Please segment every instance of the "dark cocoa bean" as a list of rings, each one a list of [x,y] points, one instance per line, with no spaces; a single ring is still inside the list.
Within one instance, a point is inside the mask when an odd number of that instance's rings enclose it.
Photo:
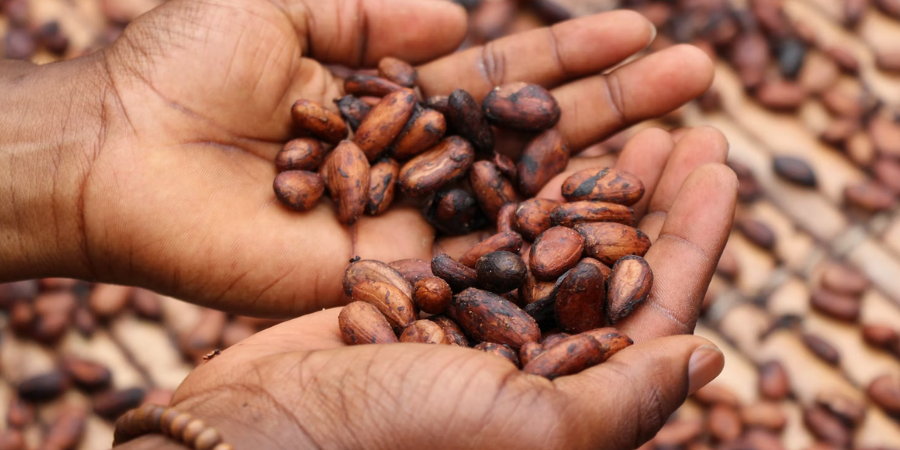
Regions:
[[[533,241],[541,234],[550,228],[552,225],[551,213],[561,204],[553,200],[538,198],[534,198],[518,203],[516,210],[516,228],[526,240]]]
[[[766,250],[773,250],[775,246],[776,238],[775,234],[769,226],[758,220],[746,218],[735,220],[734,227],[749,240],[756,245]]]
[[[788,181],[798,185],[809,187],[815,187],[817,182],[815,173],[809,164],[804,160],[797,157],[785,156],[781,156],[773,158],[773,168],[776,174]]]
[[[431,262],[419,259],[405,259],[392,262],[388,265],[398,272],[412,285],[425,278],[434,276],[431,270]]]
[[[488,219],[478,206],[475,198],[465,190],[456,188],[440,190],[426,200],[422,207],[423,215],[428,222],[437,230],[448,235],[463,235],[482,228],[488,224]]]
[[[770,62],[770,55],[768,42],[765,37],[759,32],[748,32],[739,36],[732,45],[731,57],[731,61],[737,69],[740,78],[745,88],[754,88],[762,82]]]
[[[750,428],[755,427],[760,427],[778,432],[782,430],[787,423],[787,417],[781,405],[774,402],[763,401],[741,408],[741,419],[744,425]]]
[[[573,336],[547,349],[540,355],[530,361],[523,369],[525,373],[542,376],[551,379],[576,373],[601,363],[619,351],[632,344],[632,340],[622,333],[612,328],[603,328]]]
[[[536,132],[555,126],[560,117],[560,111],[556,101],[550,93],[541,86],[519,82],[514,82],[495,87],[484,99],[482,105],[485,116],[490,123],[496,126],[516,130],[530,132]]]
[[[860,301],[852,297],[832,292],[825,289],[817,289],[811,294],[810,303],[813,308],[836,319],[848,322],[854,322],[859,318],[860,310]]]
[[[575,202],[562,204],[555,208],[550,215],[552,225],[557,225],[571,227],[579,223],[590,222],[614,222],[632,226],[634,225],[634,214],[632,209],[626,206],[617,204],[595,201],[577,201]]]
[[[478,260],[483,256],[489,253],[499,251],[504,251],[518,253],[522,245],[522,237],[518,233],[505,231],[507,232],[500,232],[484,240],[468,251],[459,258],[460,263],[469,267],[474,267]]]
[[[467,335],[479,341],[505,344],[515,349],[519,348],[527,342],[537,342],[540,337],[540,331],[534,319],[510,302],[495,294],[470,287],[454,297],[451,307],[458,318],[458,324]]]
[[[501,208],[508,203],[518,201],[515,189],[510,181],[500,173],[498,169],[492,162],[486,161],[480,161],[474,163],[469,174],[469,179],[476,198],[480,206],[490,220],[496,221]]]
[[[405,327],[398,341],[408,343],[442,344],[446,341],[442,327],[429,320],[417,320]]]
[[[369,186],[367,195],[366,212],[372,215],[379,215],[384,213],[390,206],[394,199],[396,182],[399,172],[399,164],[391,158],[384,158],[371,167],[369,177]]]
[[[854,428],[863,422],[866,414],[867,402],[848,397],[840,392],[824,390],[819,392],[815,400],[817,404],[825,408],[848,426]]]
[[[17,390],[19,397],[28,402],[42,402],[54,399],[67,390],[70,384],[70,380],[65,372],[57,369],[30,378],[23,381],[18,385]]]
[[[345,225],[353,225],[362,214],[367,203],[368,195],[370,166],[365,154],[353,141],[342,141],[333,151],[334,156],[330,161],[327,180],[329,191],[336,207],[339,221]]]
[[[862,329],[862,334],[865,342],[874,347],[890,351],[897,349],[900,344],[900,336],[894,328],[883,325],[864,325]]]
[[[398,85],[410,88],[415,86],[417,79],[417,70],[407,63],[396,58],[388,57],[384,57],[379,61],[378,68],[379,76],[392,82]]]
[[[738,199],[742,202],[752,202],[761,196],[761,189],[755,176],[749,167],[741,163],[733,161],[728,161],[727,164],[736,174],[739,182],[738,189]]]
[[[481,342],[473,347],[474,349],[498,356],[511,362],[514,366],[519,367],[519,359],[515,351],[507,345],[490,342]]]
[[[430,314],[442,314],[447,307],[452,299],[453,293],[448,283],[441,278],[433,276],[422,279],[415,283],[413,298],[415,305],[421,310]]]
[[[517,164],[519,191],[526,196],[535,196],[543,186],[555,176],[564,171],[569,159],[569,150],[563,139],[562,135],[555,128],[551,128],[531,140],[526,146]]]
[[[433,148],[419,155],[405,163],[400,172],[400,187],[406,194],[414,196],[423,196],[435,192],[446,184],[463,176],[471,168],[474,161],[474,151],[471,145],[465,140],[457,136],[450,136]]]
[[[873,401],[891,415],[900,415],[900,379],[895,375],[887,374],[874,379],[867,387],[867,394]]]
[[[602,271],[597,266],[586,261],[582,261],[569,271],[560,285],[555,304],[556,324],[565,331],[573,333],[579,333],[603,327],[605,316],[605,284],[606,280]]]
[[[290,140],[276,156],[275,161],[276,167],[279,172],[293,170],[316,171],[324,159],[326,153],[321,143],[315,139],[305,138]]]
[[[585,240],[583,236],[570,228],[562,227],[552,227],[538,236],[530,250],[530,262],[529,267],[537,280],[547,280],[556,279],[566,271],[576,265],[580,259],[585,245]]]
[[[477,260],[475,267],[479,288],[499,294],[506,293],[519,288],[525,281],[528,270],[525,263],[518,254],[507,251],[496,251],[485,254]]]
[[[477,273],[474,269],[461,264],[445,253],[437,254],[433,259],[431,267],[434,275],[443,279],[449,284],[453,292],[459,292],[478,285]]]
[[[390,283],[373,280],[365,280],[353,286],[351,298],[355,301],[362,301],[373,304],[396,330],[402,330],[415,320],[415,309],[411,297]]]
[[[291,110],[294,123],[301,129],[310,133],[319,139],[331,144],[336,144],[347,137],[348,133],[345,123],[339,114],[324,108],[321,104],[304,99],[295,102]]]
[[[382,262],[374,260],[361,260],[350,264],[346,270],[342,282],[344,293],[349,297],[352,293],[353,287],[362,282],[368,280],[372,280],[384,282],[392,285],[411,298],[413,289],[412,284],[399,272],[390,266]]]
[[[85,431],[87,412],[83,406],[70,404],[62,407],[51,426],[47,435],[40,448],[41,450],[62,449],[67,449],[74,448],[82,438]]]
[[[381,155],[397,137],[408,121],[412,114],[416,100],[415,92],[411,89],[405,88],[387,95],[373,108],[360,125],[354,137],[354,141],[365,155],[369,162],[375,162]]]
[[[76,386],[88,392],[104,389],[110,385],[112,378],[112,374],[108,368],[101,364],[91,361],[70,356],[62,359],[62,368],[71,378]]]
[[[870,286],[870,282],[865,276],[855,269],[846,265],[830,264],[822,273],[821,283],[823,287],[833,292],[850,296],[859,296]]]
[[[449,96],[434,96],[427,99],[426,104],[428,108],[433,109],[439,112],[446,117],[448,116],[449,112]]]
[[[353,95],[346,95],[334,101],[342,117],[355,133],[361,123],[370,112],[372,107],[362,100]]]
[[[808,333],[802,334],[802,340],[809,350],[821,359],[830,365],[837,366],[840,360],[840,356],[837,350],[832,345],[822,338],[816,335]]]
[[[107,391],[96,395],[93,399],[93,410],[97,415],[110,420],[114,420],[129,410],[138,407],[143,400],[145,393],[144,389],[136,387],[122,390]]]
[[[289,170],[278,174],[274,180],[273,187],[276,197],[282,204],[295,211],[307,211],[316,206],[324,193],[325,187],[325,183],[317,173],[299,170]]]
[[[469,342],[455,321],[445,316],[433,316],[428,319],[441,326],[445,336],[445,344],[463,347],[469,347]]]
[[[779,401],[787,397],[790,393],[791,388],[787,372],[779,362],[775,361],[769,361],[761,366],[759,372],[759,390],[762,396],[770,400]]]
[[[404,87],[384,78],[377,76],[361,74],[355,74],[346,78],[344,82],[344,89],[347,93],[362,97],[363,96],[383,97],[402,89]]]
[[[536,320],[541,322],[551,319],[555,317],[555,302],[560,288],[565,278],[565,274],[554,281],[537,281],[529,271],[525,284],[520,289],[519,296],[525,305],[524,310]]]
[[[76,309],[73,318],[74,325],[80,334],[85,337],[91,337],[96,329],[97,324],[94,316],[89,309],[83,306],[81,306]]]
[[[387,320],[376,307],[366,302],[356,301],[344,307],[339,315],[338,319],[343,341],[348,345],[378,344],[397,343],[398,339]]]
[[[407,160],[431,148],[439,142],[446,132],[446,120],[442,114],[432,109],[417,108],[407,122],[389,149],[392,156],[400,160]]]
[[[585,255],[596,259],[605,265],[612,265],[621,258],[630,255],[643,256],[650,247],[649,237],[640,230],[629,226],[610,222],[598,222],[596,223],[584,223],[576,225],[575,229],[585,238]]]
[[[135,311],[140,317],[148,320],[157,321],[161,319],[162,315],[162,306],[160,296],[154,292],[147,290],[138,288],[134,288],[131,296],[132,306]]]
[[[509,232],[515,232],[517,228],[516,225],[516,212],[518,208],[518,203],[508,203],[499,210],[497,221],[497,229],[498,233]]]
[[[494,140],[493,131],[483,114],[481,108],[473,97],[467,91],[460,89],[455,89],[449,97],[446,118],[453,131],[463,138],[470,142],[472,146],[479,155],[489,155],[494,149]]]

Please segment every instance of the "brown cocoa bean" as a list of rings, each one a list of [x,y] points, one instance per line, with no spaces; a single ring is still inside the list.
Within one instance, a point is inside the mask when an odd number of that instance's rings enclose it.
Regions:
[[[867,405],[864,401],[856,400],[836,391],[820,391],[815,400],[817,404],[825,408],[850,427],[855,427],[863,422],[866,414]]]
[[[39,450],[71,449],[75,447],[82,438],[85,431],[87,412],[82,405],[69,405],[65,406],[60,410]]]
[[[481,108],[473,97],[466,90],[456,89],[449,95],[447,109],[445,115],[448,123],[454,132],[469,142],[477,153],[483,155],[489,155],[494,149],[494,140],[493,131],[483,114]]]
[[[873,401],[891,415],[900,415],[900,379],[895,375],[886,374],[874,379],[867,387],[867,394]]]
[[[867,105],[866,98],[864,93],[859,85],[837,83],[820,95],[823,105],[831,112],[835,115],[841,118],[856,121],[861,119],[865,111]]]
[[[422,208],[423,216],[436,230],[449,235],[463,235],[482,228],[488,224],[488,219],[478,206],[475,198],[465,190],[457,188],[441,189],[427,199]]]
[[[730,406],[720,403],[715,405],[709,410],[708,421],[708,425],[710,433],[714,438],[721,442],[726,442],[739,438],[742,432],[742,427],[741,418],[736,409]]]
[[[740,402],[737,396],[729,389],[719,384],[708,384],[694,393],[693,398],[700,403],[709,407],[719,404],[726,405],[733,408],[737,408],[740,406]]]
[[[223,348],[228,348],[233,346],[250,337],[256,333],[255,329],[247,323],[235,321],[231,321],[224,326],[222,333],[221,343]]]
[[[505,231],[507,232],[500,232],[484,240],[468,251],[460,257],[459,262],[464,265],[474,268],[478,260],[483,256],[489,253],[499,251],[504,251],[518,253],[521,248],[522,242],[522,237],[518,233]]]
[[[453,294],[449,285],[446,281],[438,277],[433,276],[424,278],[415,283],[413,299],[416,306],[421,310],[430,314],[442,314],[452,299]]]
[[[444,344],[453,345],[463,347],[469,347],[469,342],[455,321],[447,317],[438,315],[430,317],[429,320],[439,325],[442,329],[444,333],[445,339]]]
[[[390,284],[397,288],[408,297],[412,299],[412,284],[399,272],[392,267],[380,261],[372,260],[361,260],[350,264],[346,270],[342,282],[344,293],[349,296],[352,294],[353,287],[358,283],[369,280],[379,281]]]
[[[54,399],[68,389],[70,381],[67,375],[61,370],[56,369],[30,378],[23,381],[18,385],[17,390],[19,397],[25,401],[33,403],[42,402]]]
[[[330,144],[336,144],[347,137],[348,133],[346,125],[340,115],[323,107],[321,104],[304,99],[299,99],[292,107],[291,111],[294,123],[297,127],[310,133],[317,138]]]
[[[492,160],[493,163],[497,168],[507,179],[513,183],[516,183],[518,178],[518,174],[515,162],[509,157],[499,153],[494,153]]]
[[[407,343],[444,344],[445,336],[442,327],[429,320],[416,320],[410,324],[405,328],[400,336],[399,341]]]
[[[405,88],[387,95],[373,108],[360,125],[354,137],[354,142],[362,150],[369,162],[374,162],[398,136],[412,114],[416,99],[415,92],[411,89]]]
[[[326,189],[330,189],[329,186],[329,174],[331,171],[331,164],[334,159],[335,155],[334,151],[327,153],[324,159],[317,172],[322,179],[325,185]],[[330,196],[330,190],[329,193]]]
[[[419,155],[405,163],[400,172],[400,186],[404,193],[414,196],[423,196],[435,192],[446,184],[463,176],[472,166],[474,159],[474,151],[471,145],[465,140],[457,136],[450,136],[433,148]]]
[[[379,61],[378,68],[379,76],[392,82],[398,85],[411,88],[416,85],[417,77],[417,70],[404,61],[391,57],[384,57]]]
[[[361,123],[370,112],[372,107],[356,96],[350,95],[346,95],[339,99],[335,99],[334,102],[338,108],[342,117],[355,133]]]
[[[605,279],[603,273],[597,265],[582,261],[569,271],[560,285],[555,304],[555,313],[557,325],[566,332],[579,333],[603,327],[605,316]]]
[[[519,359],[515,351],[507,345],[490,342],[481,342],[473,347],[474,349],[498,356],[511,362],[514,366],[519,367]]]
[[[110,385],[112,378],[112,374],[109,369],[101,364],[72,356],[67,356],[62,359],[62,367],[73,381],[75,385],[84,390],[90,392],[106,388]]]
[[[276,167],[279,172],[293,170],[316,171],[324,159],[326,153],[321,143],[315,139],[305,138],[290,140],[276,156],[275,161]]]
[[[0,432],[0,450],[25,450],[29,448],[26,443],[21,431],[16,429],[8,428]]]
[[[343,340],[347,345],[382,344],[395,343],[399,341],[387,320],[375,306],[365,302],[355,301],[344,307],[340,313],[338,320]]]
[[[158,294],[148,290],[137,288],[133,288],[131,297],[132,306],[136,313],[141,317],[148,320],[159,321],[162,316],[162,311],[161,300]]]
[[[845,152],[852,162],[858,166],[864,168],[868,168],[874,165],[877,154],[870,137],[863,131],[858,131],[845,142]]]
[[[363,96],[384,97],[392,93],[403,89],[403,87],[387,79],[377,76],[362,74],[355,74],[346,78],[344,82],[344,89],[347,93],[362,97]]]
[[[900,157],[900,123],[880,114],[872,117],[868,122],[867,129],[875,147],[881,155],[895,158]]]
[[[843,13],[844,25],[851,27],[856,26],[869,6],[869,0],[849,0],[844,3]]]
[[[781,431],[785,426],[787,422],[787,417],[782,407],[778,403],[767,401],[763,401],[741,408],[740,413],[743,424],[749,428],[756,427],[760,427],[775,431]]]
[[[716,273],[726,279],[732,282],[737,278],[740,269],[737,260],[732,252],[726,249],[721,255],[716,268]]]
[[[891,158],[881,157],[874,163],[872,168],[876,179],[895,194],[900,196],[900,163]]]
[[[571,227],[579,223],[590,222],[614,222],[632,226],[634,225],[634,214],[632,209],[626,206],[612,203],[593,201],[578,201],[574,202],[561,204],[551,212],[550,216],[552,225]]]
[[[433,96],[428,98],[426,102],[426,106],[437,111],[446,117],[449,111],[449,96]]]
[[[621,258],[630,255],[643,256],[650,247],[649,237],[640,230],[629,226],[611,222],[580,223],[574,227],[585,239],[585,255],[596,259],[603,264],[612,265]]]
[[[825,289],[817,289],[811,294],[810,303],[813,308],[836,319],[848,322],[854,322],[859,318],[860,310],[860,301],[852,297],[832,292]]]
[[[823,49],[823,54],[824,53],[837,63],[840,68],[845,72],[852,75],[858,74],[860,65],[858,60],[854,54],[849,50],[845,48],[837,46],[833,46],[828,48]]]
[[[445,134],[447,127],[445,117],[439,112],[432,109],[416,108],[404,127],[389,148],[391,155],[400,160],[407,160],[431,148],[439,142]]]
[[[540,343],[536,342],[527,342],[520,348],[519,355],[519,360],[522,366],[526,366],[529,362],[538,356],[544,351],[544,347]]]
[[[803,103],[806,100],[807,94],[806,90],[798,83],[782,80],[774,80],[764,82],[756,89],[755,96],[758,102],[765,107],[771,110],[788,112],[797,110]]]
[[[373,304],[396,330],[402,330],[415,320],[415,309],[411,298],[392,284],[374,280],[366,280],[354,285],[351,297],[354,301],[362,301]]]
[[[27,403],[17,396],[15,395],[10,395],[7,413],[7,423],[9,427],[19,429],[24,429],[33,423],[35,419],[35,410],[34,406]]]
[[[144,389],[136,387],[127,389],[107,391],[96,395],[93,399],[93,410],[97,415],[110,420],[114,420],[129,410],[138,407],[143,400],[145,393]]]
[[[93,287],[88,300],[92,312],[99,317],[104,318],[109,318],[117,315],[123,311],[125,307],[129,302],[132,291],[132,287],[98,283]]]
[[[276,197],[282,204],[295,211],[308,211],[317,205],[325,190],[325,183],[317,173],[299,170],[290,170],[279,173],[274,180],[273,187]]]
[[[431,262],[419,259],[405,259],[392,262],[388,265],[401,274],[411,285],[415,285],[419,281],[425,278],[434,276],[431,270]]]
[[[479,341],[505,344],[515,349],[519,348],[526,342],[537,341],[540,337],[540,331],[534,319],[510,302],[495,294],[470,287],[454,297],[450,307],[458,319],[459,326],[469,336]]]
[[[69,326],[71,321],[71,314],[67,313],[52,312],[44,315],[39,315],[33,327],[31,337],[37,341],[47,345],[55,344],[65,333]]]
[[[809,350],[821,359],[830,365],[837,366],[839,363],[840,359],[838,351],[832,345],[822,338],[816,335],[808,333],[802,334],[802,340]]]
[[[769,226],[759,220],[745,218],[735,220],[734,227],[749,240],[756,245],[766,250],[770,250],[774,249],[776,237],[775,234]]]
[[[653,282],[653,273],[648,263],[641,256],[625,256],[617,261],[613,267],[609,278],[608,303],[607,313],[611,324],[614,324],[626,317],[647,298],[651,290]]]
[[[74,325],[80,334],[85,337],[91,337],[96,329],[97,326],[95,317],[87,307],[81,306],[76,309],[73,318]]]
[[[569,150],[558,130],[552,127],[531,140],[526,146],[516,166],[518,175],[519,191],[528,197],[536,195],[544,185],[555,176],[564,171],[569,159]]]
[[[601,328],[570,337],[546,349],[543,353],[532,360],[522,369],[525,373],[542,376],[551,379],[576,373],[603,362],[619,351],[633,344],[633,341],[624,334],[613,328]]]
[[[437,254],[432,260],[431,268],[434,275],[443,279],[449,284],[453,292],[459,292],[478,285],[477,273],[474,269],[461,264],[445,253]]]
[[[540,342],[544,349],[547,349],[559,343],[572,336],[568,333],[557,331],[544,334]]]
[[[393,201],[395,194],[395,188],[396,182],[399,172],[399,164],[391,158],[384,158],[371,167],[369,177],[369,186],[367,195],[366,212],[372,215],[379,215],[384,213],[389,207]]]
[[[560,117],[560,110],[554,97],[545,89],[541,86],[522,82],[514,82],[495,87],[484,99],[482,104],[484,115],[490,123],[496,126],[520,131],[535,132],[550,128],[556,125]]]
[[[498,294],[503,294],[519,288],[525,281],[528,269],[525,263],[517,253],[502,250],[488,253],[479,258],[475,265],[479,288]]]
[[[514,188],[511,182],[499,172],[498,168],[491,162],[487,161],[480,161],[474,163],[469,173],[469,179],[476,198],[480,206],[490,220],[496,221],[501,208],[508,203],[518,201],[517,196]]]
[[[824,288],[836,293],[855,297],[861,295],[870,285],[869,280],[862,274],[854,268],[840,264],[829,264],[822,274],[821,283]]]
[[[498,233],[510,232],[511,233],[516,232],[516,212],[518,208],[518,203],[508,203],[502,207],[498,213],[497,222],[497,229]]]
[[[22,281],[0,284],[0,309],[6,310],[19,300],[31,300],[35,298],[38,292],[38,284],[36,280],[29,280],[27,281]]]
[[[760,367],[759,374],[759,391],[762,396],[770,400],[779,401],[787,397],[790,393],[791,388],[787,372],[781,364],[777,361],[770,361],[765,363]]]
[[[586,257],[581,259],[580,263],[584,263],[591,264],[598,268],[603,275],[604,279],[608,281],[611,274],[611,268],[593,258]]]
[[[523,237],[528,240],[533,241],[541,234],[550,228],[552,225],[551,213],[561,204],[553,200],[537,198],[533,198],[519,203],[516,209],[516,228],[521,232]]]
[[[530,262],[529,267],[537,280],[547,280],[556,279],[566,271],[576,265],[581,257],[585,244],[585,237],[568,227],[551,227],[536,238],[530,250]]]
[[[704,422],[700,420],[678,419],[667,421],[654,438],[653,442],[661,448],[683,448],[683,446],[699,437],[705,430]]]
[[[761,196],[761,189],[755,176],[750,168],[744,164],[733,161],[728,161],[727,164],[736,174],[739,182],[738,189],[738,199],[742,202],[752,202]]]
[[[227,317],[225,313],[217,310],[207,309],[203,309],[197,323],[191,331],[181,336],[179,344],[183,353],[195,361],[202,361],[203,356],[219,347],[221,336]]]
[[[897,348],[900,343],[900,336],[894,328],[883,325],[864,325],[862,329],[862,335],[866,343],[874,347],[890,351]]]
[[[770,55],[768,42],[764,36],[758,32],[748,32],[739,36],[733,44],[731,54],[731,61],[737,69],[740,78],[745,88],[753,88],[760,84],[764,79],[766,70],[770,62]]]
[[[839,419],[824,408],[820,406],[814,406],[805,409],[803,415],[803,419],[806,426],[816,437],[840,448],[845,448],[850,444],[852,436],[850,432]]]
[[[357,145],[350,141],[342,141],[333,151],[334,156],[329,165],[328,176],[327,180],[329,191],[337,209],[339,221],[345,225],[353,225],[363,213],[368,197],[369,178],[370,167],[365,155]]]
[[[10,311],[9,316],[10,327],[17,333],[24,335],[30,333],[34,325],[36,317],[33,305],[25,301],[19,301],[14,303]]]
[[[796,157],[787,156],[773,157],[773,168],[776,174],[787,181],[791,182],[798,185],[809,187],[815,187],[817,182],[815,173],[809,164],[804,160]]]
[[[844,192],[844,198],[850,204],[871,212],[878,212],[890,210],[896,205],[895,195],[885,187],[878,183],[873,181],[867,181],[851,185],[845,187]]]

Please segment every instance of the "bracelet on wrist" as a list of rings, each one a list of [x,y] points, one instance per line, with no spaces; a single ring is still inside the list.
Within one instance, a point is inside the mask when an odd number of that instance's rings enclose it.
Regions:
[[[113,448],[131,440],[147,434],[161,434],[181,443],[194,450],[234,450],[232,446],[222,441],[221,435],[215,428],[208,426],[201,420],[187,413],[179,412],[174,409],[157,405],[148,404],[127,412],[117,420],[115,426]]]

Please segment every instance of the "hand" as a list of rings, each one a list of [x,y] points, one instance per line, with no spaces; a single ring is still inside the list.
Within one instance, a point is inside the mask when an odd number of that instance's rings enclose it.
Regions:
[[[271,160],[290,136],[290,106],[296,99],[307,98],[327,105],[341,94],[342,84],[321,63],[372,67],[382,56],[393,55],[414,63],[430,62],[419,67],[421,87],[427,97],[463,87],[480,100],[494,85],[510,81],[528,81],[550,87],[563,112],[559,128],[575,152],[635,122],[670,111],[705,90],[712,80],[711,63],[699,49],[680,45],[600,75],[650,43],[654,28],[637,13],[621,11],[570,21],[441,58],[459,45],[466,27],[463,9],[449,2],[410,0],[315,1],[303,0],[219,0],[211,2],[173,0],[133,22],[111,49],[75,62],[99,74],[89,99],[102,98],[90,147],[74,160],[51,158],[67,188],[53,184],[54,207],[72,205],[53,217],[57,228],[55,248],[69,248],[70,258],[49,268],[53,274],[140,285],[204,305],[246,314],[296,315],[341,303],[340,279],[351,256],[390,261],[405,258],[430,258],[436,246],[451,252],[472,240],[457,239],[435,244],[433,232],[414,207],[397,206],[381,217],[366,217],[350,229],[339,225],[328,200],[305,215],[289,211],[277,203],[271,187],[275,171]],[[670,208],[686,174],[704,162],[723,162],[724,148],[717,135],[714,149],[695,148],[670,155],[672,140],[657,133],[643,140],[653,142],[652,154],[624,159],[625,167],[645,177],[650,191],[661,182],[660,208]],[[723,168],[706,170],[699,178],[712,191],[722,192]],[[694,214],[725,213],[726,205],[688,199]],[[696,250],[673,237],[669,245],[699,259]],[[589,159],[572,161],[572,167],[606,163]],[[648,219],[658,230],[662,215],[654,214]],[[667,182],[658,180],[664,169],[672,174]],[[716,246],[702,257],[716,258]],[[63,71],[66,63],[45,69]]]

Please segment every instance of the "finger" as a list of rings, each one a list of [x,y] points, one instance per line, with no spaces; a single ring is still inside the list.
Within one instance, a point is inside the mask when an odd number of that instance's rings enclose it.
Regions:
[[[634,345],[616,354],[606,362],[575,375],[554,380],[558,391],[565,393],[578,420],[572,422],[571,436],[583,436],[586,442],[572,446],[579,448],[636,448],[654,436],[671,414],[683,403],[687,396],[706,384],[721,372],[724,365],[722,353],[706,339],[694,336],[676,336]]]
[[[323,62],[342,64],[354,67],[375,65],[382,57],[391,56],[413,63],[427,61],[451,52],[458,47],[464,38],[467,26],[465,10],[452,2],[411,0],[340,0],[333,2],[310,0],[287,0],[286,9],[301,41],[302,54]]]
[[[435,61],[419,68],[420,86],[426,95],[447,95],[455,89],[464,89],[479,100],[496,86],[507,82],[520,81],[552,87],[565,81],[600,72],[646,47],[656,33],[651,23],[636,12],[623,10],[590,16],[503,38]]]
[[[450,236],[444,237],[436,241],[434,245],[434,254],[445,253],[455,259],[458,259],[469,250],[479,243],[492,235],[492,230],[482,230],[460,236]]]
[[[724,163],[727,157],[728,147],[727,140],[723,134],[715,128],[707,127],[697,127],[686,132],[676,145],[668,164],[663,173],[655,192],[650,200],[649,207],[649,212],[640,223],[640,227],[650,238],[654,242],[666,219],[666,215],[674,202],[685,179],[697,168],[708,163]]]
[[[639,132],[627,142],[618,159],[616,166],[618,170],[630,173],[638,177],[644,185],[645,191],[643,198],[632,207],[636,218],[642,218],[648,207],[675,145],[671,135],[662,129],[649,128]]]
[[[736,202],[737,179],[733,172],[723,164],[707,164],[695,170],[683,184],[656,241],[650,248],[644,257],[652,268],[654,277],[651,291],[644,304],[616,326],[637,341],[645,341],[656,337],[689,333],[693,331],[702,301],[731,228]]]

